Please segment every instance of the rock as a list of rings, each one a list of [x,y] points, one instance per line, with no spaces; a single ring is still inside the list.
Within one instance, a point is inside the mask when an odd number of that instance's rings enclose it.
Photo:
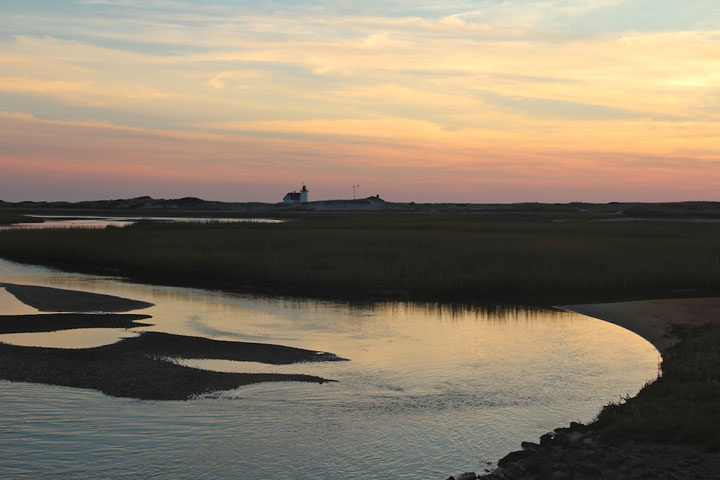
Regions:
[[[598,477],[602,475],[602,470],[596,464],[592,463],[581,463],[575,467],[575,471],[585,476]]]
[[[638,479],[644,479],[657,478],[652,472],[642,469],[632,470],[631,477],[633,480]]]
[[[596,439],[592,436],[587,436],[583,438],[582,437],[581,443],[582,445],[587,446],[594,449],[598,447],[598,444]]]
[[[544,449],[544,453],[547,452],[547,455],[551,456],[551,457],[556,459],[560,458],[564,458],[565,450],[565,448],[561,446],[557,445],[554,445],[548,449]]]
[[[553,443],[557,445],[566,445],[567,443],[567,435],[565,431],[557,431],[559,432],[555,432],[555,434],[553,438]]]
[[[581,432],[574,431],[569,433],[566,436],[566,444],[570,446],[571,447],[576,447],[580,445],[580,443],[581,439],[585,437],[584,436]]]
[[[502,467],[506,467],[513,463],[517,462],[530,456],[534,452],[527,450],[522,450],[518,451],[511,452],[504,457],[498,461],[498,466]]]
[[[644,461],[637,459],[635,459],[628,464],[627,467],[628,470],[633,470],[645,468],[647,467],[647,465]]]
[[[545,446],[549,445],[553,442],[554,434],[550,433],[546,433],[540,437],[540,446]]]
[[[519,463],[515,463],[507,466],[502,469],[502,473],[504,478],[515,479],[524,477],[526,472],[524,468],[523,469]]]
[[[504,477],[497,473],[493,472],[491,473],[490,473],[481,477],[484,480],[503,480]]]
[[[567,449],[563,457],[564,461],[571,463],[577,463],[583,461],[583,454],[576,449]]]
[[[542,472],[544,467],[548,462],[547,456],[539,455],[532,455],[522,461],[523,467],[527,474],[534,474]]]
[[[585,462],[591,463],[595,464],[600,465],[608,463],[608,456],[601,450],[594,449],[584,455],[583,460]]]
[[[476,480],[477,476],[474,472],[466,472],[462,474],[461,474],[456,477],[455,476],[455,480]]]
[[[613,444],[600,440],[598,433],[580,424],[571,424],[570,428],[559,428],[540,437],[539,442],[521,442],[522,450],[512,452],[497,462],[498,469],[476,477],[468,476],[470,480],[617,480],[692,480],[720,480],[720,453],[703,451],[696,448],[677,448],[673,445],[659,445],[648,442],[628,441]]]

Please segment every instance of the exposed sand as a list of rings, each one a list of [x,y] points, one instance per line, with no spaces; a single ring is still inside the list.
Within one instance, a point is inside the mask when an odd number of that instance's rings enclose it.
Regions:
[[[233,342],[155,332],[143,332],[138,336],[124,339],[116,343],[94,348],[70,349],[17,346],[0,342],[0,379],[96,389],[108,395],[142,399],[179,400],[259,382],[282,381],[324,382],[333,381],[312,375],[292,374],[277,374],[225,373],[186,367],[173,363],[172,358],[201,359],[217,359],[259,362],[278,365],[302,362],[343,361],[334,354],[279,345],[243,342]],[[43,332],[82,328],[113,328],[124,329],[150,325],[135,321],[152,318],[148,315],[126,314],[90,314],[77,312],[119,312],[150,307],[150,303],[106,295],[44,287],[0,283],[0,288],[4,288],[24,303],[43,311],[76,312],[27,315],[0,315],[0,333],[18,333]]]
[[[689,326],[720,322],[720,296],[710,298],[691,298],[638,301],[614,303],[569,305],[558,307],[563,309],[603,320],[623,327],[638,334],[647,340],[662,354],[666,353],[669,348],[680,340],[672,334],[672,326]]]
[[[135,321],[152,318],[148,315],[124,314],[64,314],[11,315],[0,315],[0,334],[52,332],[64,330],[95,328],[121,328],[125,329],[144,326],[152,326],[148,323],[141,323]]]
[[[95,389],[111,396],[160,400],[184,400],[195,396],[234,388],[253,383],[275,381],[298,381],[322,383],[332,381],[314,375],[269,373],[263,374],[217,372],[182,366],[174,363],[167,357],[196,358],[211,358],[281,364],[309,361],[340,361],[335,355],[277,345],[222,341],[152,332],[146,332],[137,337],[128,338],[113,344],[95,348],[69,349],[16,346],[0,343],[0,379]]]
[[[152,307],[154,304],[146,302],[108,295],[79,291],[47,287],[14,284],[8,283],[0,283],[0,288],[4,287],[8,292],[15,296],[18,300],[43,312],[124,312]]]

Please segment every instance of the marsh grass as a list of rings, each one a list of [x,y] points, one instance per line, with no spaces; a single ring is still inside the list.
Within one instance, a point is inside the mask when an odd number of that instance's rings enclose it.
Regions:
[[[300,215],[284,224],[216,223],[195,224],[142,222],[125,228],[16,231],[0,231],[0,255],[10,259],[96,273],[119,273],[137,280],[198,287],[330,297],[387,297],[429,299],[517,299],[521,297],[565,298],[575,295],[591,295],[592,299],[604,295],[628,296],[651,292],[684,290],[703,293],[720,291],[720,223],[629,223],[551,222],[539,217],[531,220],[462,214],[384,214]]]
[[[698,444],[712,450],[720,450],[720,324],[711,324],[678,330],[682,341],[667,353],[662,365],[662,375],[655,381],[645,386],[637,396],[604,407],[594,425],[605,439],[632,439],[665,443],[683,443]]]

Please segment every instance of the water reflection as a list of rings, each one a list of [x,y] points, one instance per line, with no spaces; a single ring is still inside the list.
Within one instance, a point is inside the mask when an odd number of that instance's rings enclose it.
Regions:
[[[4,334],[0,335],[0,342],[6,343],[19,346],[31,346],[51,348],[91,348],[105,345],[117,342],[125,338],[133,337],[139,334],[129,330],[110,328],[96,328],[94,329],[78,329],[54,332]]]
[[[279,299],[199,290],[139,285],[113,279],[66,273],[0,261],[0,281],[91,291],[155,303],[146,310],[155,326],[132,329],[200,336],[223,340],[250,340],[332,352],[352,361],[271,367],[247,362],[183,360],[183,364],[229,372],[305,373],[339,380],[328,385],[281,383],[250,386],[189,402],[136,402],[109,398],[92,392],[0,382],[0,429],[10,446],[0,464],[0,470],[47,475],[91,470],[97,475],[118,478],[158,474],[191,478],[270,476],[301,478],[446,478],[452,472],[483,469],[483,460],[492,460],[547,431],[572,420],[590,421],[604,403],[635,392],[657,372],[658,353],[643,339],[615,325],[567,312],[513,308],[490,311],[469,306],[389,302],[359,305],[313,300]],[[54,426],[71,421],[74,433],[65,438]],[[68,341],[59,334],[53,341],[60,345]],[[99,446],[103,444],[114,445],[111,452]],[[42,446],[32,442],[43,436]]]
[[[30,315],[39,313],[39,310],[36,309],[19,301],[16,297],[5,290],[6,289],[0,287],[0,314],[5,315]]]

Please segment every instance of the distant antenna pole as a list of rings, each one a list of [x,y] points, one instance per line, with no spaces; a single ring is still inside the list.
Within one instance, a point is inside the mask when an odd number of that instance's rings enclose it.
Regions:
[[[359,184],[355,185],[356,184],[352,185],[353,191],[353,200],[356,200],[356,188],[358,191],[360,186]]]

